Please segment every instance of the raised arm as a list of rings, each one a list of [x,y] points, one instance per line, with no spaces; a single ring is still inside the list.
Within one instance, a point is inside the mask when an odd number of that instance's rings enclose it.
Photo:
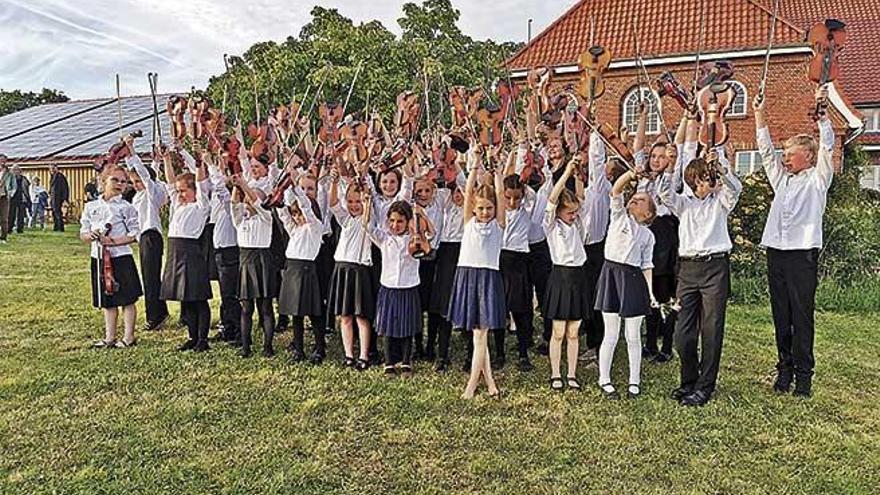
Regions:
[[[482,152],[479,147],[472,143],[468,159],[468,173],[464,196],[463,211],[463,220],[466,225],[473,217],[474,199],[474,193],[477,177],[477,169],[479,165]]]
[[[610,195],[615,198],[621,196],[626,188],[628,184],[636,178],[636,174],[632,170],[628,170],[620,176],[614,184],[611,191]]]
[[[503,171],[502,167],[496,167],[494,177],[494,184],[496,204],[496,219],[500,227],[504,229],[506,225],[506,217],[504,200]]]
[[[646,103],[642,101],[639,107],[639,115],[638,117],[636,133],[633,145],[633,154],[643,152],[645,147],[648,110]]]

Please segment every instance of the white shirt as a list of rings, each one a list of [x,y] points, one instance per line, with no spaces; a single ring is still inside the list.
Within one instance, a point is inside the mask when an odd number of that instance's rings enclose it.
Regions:
[[[457,266],[498,270],[503,235],[503,231],[495,218],[487,223],[479,223],[473,216],[464,226],[460,254]]]
[[[134,169],[144,185],[144,189],[136,192],[132,200],[132,204],[137,211],[140,228],[139,239],[141,234],[152,229],[162,234],[160,208],[168,202],[168,197],[165,186],[157,181],[152,179],[148,170],[139,157],[135,154],[125,159],[126,166],[130,169]]]
[[[393,203],[397,201],[403,201],[410,202],[412,196],[413,184],[413,179],[404,176],[401,186],[396,195],[390,198],[385,197],[383,194],[379,193],[372,180],[365,181],[367,185],[374,192],[372,204],[373,206],[373,217],[383,222],[387,217],[388,211]]]
[[[436,234],[430,240],[431,249],[436,249],[439,245],[442,239],[445,228],[446,216],[449,205],[452,201],[452,191],[446,187],[442,187],[435,190],[432,200],[424,209],[426,214],[432,225]],[[464,190],[466,183],[466,177],[462,171],[456,177],[456,184],[460,189]],[[461,224],[458,228],[459,233],[458,240],[460,239]],[[460,212],[458,217],[460,222],[461,217]]]
[[[529,253],[529,232],[531,225],[532,213],[530,209],[534,202],[529,202],[525,196],[518,208],[513,210],[505,210],[506,221],[502,243],[502,250]]]
[[[116,196],[106,201],[102,195],[96,200],[85,203],[80,220],[80,233],[84,234],[92,232],[98,232],[106,235],[106,225],[110,223],[111,227],[108,236],[117,237],[124,235],[135,237],[139,236],[138,214],[134,207],[120,196]],[[122,246],[108,246],[103,249],[109,249],[112,258],[132,254],[132,248],[128,245]],[[95,242],[91,242],[91,257],[98,259],[98,248]]]
[[[637,186],[637,192],[648,194],[652,199],[656,207],[656,216],[666,216],[671,214],[668,208],[660,202],[659,198],[658,189],[659,176],[652,179],[643,177],[639,179]],[[647,155],[644,150],[639,150],[634,155],[634,161],[637,169],[643,169],[647,170],[651,167],[648,163]]]
[[[226,188],[225,175],[215,166],[209,166],[209,179],[212,185],[211,204],[210,222],[214,224],[213,237],[213,244],[216,249],[220,249],[237,246],[237,231],[232,221],[231,210],[231,192]]]
[[[543,226],[551,258],[554,265],[573,267],[580,267],[586,262],[587,258],[584,246],[589,215],[589,206],[587,202],[581,202],[578,213],[571,225],[560,220],[557,216],[557,204],[548,201],[544,209]]]
[[[820,141],[816,165],[795,175],[786,172],[781,163],[776,157],[770,136],[769,130],[765,127],[757,131],[757,143],[768,179],[775,193],[762,237],[761,246],[782,250],[802,250],[823,247],[823,218],[826,206],[827,196],[834,175],[832,159],[832,151],[834,144],[834,133],[830,120],[826,118],[819,121]]]
[[[382,253],[382,269],[380,279],[381,285],[387,288],[403,289],[415,287],[420,284],[419,269],[420,262],[409,254],[408,248],[411,237],[409,233],[402,235],[392,235],[372,222],[369,231],[370,238],[380,249]]]
[[[253,176],[250,159],[245,147],[241,145],[239,153],[239,160],[242,166],[242,173],[247,182],[249,187],[253,189],[262,191],[266,196],[271,195],[273,187],[281,171],[275,164],[270,163],[267,167],[268,171],[267,175],[258,179]]]
[[[272,235],[272,225],[273,219],[270,211],[264,209],[258,201],[253,207],[254,213],[250,212],[244,203],[235,203],[231,204],[232,221],[237,230],[237,238],[238,244],[241,248],[262,249],[269,248],[271,243]]]
[[[448,200],[444,207],[443,222],[440,232],[440,242],[460,243],[462,239],[464,230],[463,217],[463,208],[454,204],[451,193]]]
[[[655,240],[653,233],[645,226],[639,223],[629,215],[624,204],[623,196],[611,197],[610,223],[604,251],[604,255],[606,260],[622,264],[638,267],[644,270],[653,268],[653,251]]]
[[[585,191],[585,200],[589,205],[590,218],[587,227],[587,233],[585,244],[589,245],[603,241],[607,235],[610,207],[610,193],[612,186],[605,173],[606,154],[605,145],[595,132],[590,134],[589,157],[589,171],[588,184]]]
[[[167,185],[170,202],[170,217],[168,231],[168,238],[177,238],[196,239],[200,237],[209,218],[211,209],[209,196],[211,189],[209,180],[196,181],[196,202],[184,204],[180,202],[175,185]]]
[[[549,196],[553,186],[552,174],[549,167],[546,165],[547,161],[545,159],[545,166],[542,172],[545,179],[543,183],[537,192],[533,192],[529,187],[525,188],[528,194],[533,196],[533,203],[531,219],[528,237],[529,244],[535,244],[545,240],[546,238],[543,224]]]
[[[664,173],[660,183],[659,193],[661,200],[680,221],[679,230],[679,256],[690,257],[729,252],[733,248],[728,232],[727,218],[738,201],[743,186],[728,166],[728,173],[721,177],[722,187],[720,191],[711,194],[702,200],[685,192],[676,193],[672,190],[673,174]],[[721,154],[719,158],[727,162]]]
[[[289,235],[289,239],[285,255],[288,259],[314,261],[317,257],[321,247],[323,231],[323,225],[317,218],[312,210],[310,201],[297,185],[285,191],[285,207],[278,209],[278,216]],[[305,223],[301,225],[296,225],[287,207],[295,203],[297,203],[305,218]]]
[[[371,251],[369,243],[370,241],[367,232],[362,223],[362,217],[352,217],[344,206],[341,199],[336,206],[331,206],[331,211],[341,227],[338,243],[334,255],[335,262],[346,262],[372,266]]]

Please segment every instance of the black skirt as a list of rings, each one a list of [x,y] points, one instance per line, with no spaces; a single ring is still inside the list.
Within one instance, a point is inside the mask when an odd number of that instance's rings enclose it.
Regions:
[[[592,302],[586,289],[587,282],[583,266],[576,267],[557,265],[553,265],[548,279],[545,298],[543,302],[543,317],[553,320],[568,321],[582,320],[591,310]]]
[[[160,296],[161,300],[186,301],[205,301],[211,299],[212,295],[208,270],[208,266],[200,239],[168,238],[168,252],[164,267]]]
[[[275,267],[270,248],[240,248],[239,269],[240,276],[239,295],[239,300],[251,300],[263,298],[274,298],[278,296],[279,286],[279,270]]]
[[[284,315],[297,316],[321,316],[323,303],[318,274],[318,265],[316,261],[287,259],[285,268],[283,272],[279,298],[279,313]]]
[[[389,288],[380,285],[376,313],[376,330],[378,335],[397,338],[411,337],[420,331],[422,321],[420,300],[418,287],[406,288]]]
[[[428,308],[429,313],[437,314],[446,316],[449,306],[449,301],[452,289],[460,251],[460,243],[446,242],[442,242],[437,250],[438,255],[435,267],[433,283],[430,301]]]
[[[113,295],[104,294],[103,277],[98,277],[98,260],[92,257],[90,265],[92,293],[92,306],[98,308],[115,308],[134,304],[139,297],[143,295],[143,290],[136,266],[132,255],[124,255],[112,259],[114,278],[118,284],[118,288]]]
[[[371,319],[375,313],[375,302],[374,283],[370,266],[346,262],[336,262],[331,280],[330,294],[328,304],[328,314],[340,316],[358,316]]]
[[[629,317],[644,316],[650,312],[650,298],[647,283],[641,269],[637,267],[618,263],[606,260],[601,271],[597,287],[597,297],[595,305],[595,309],[604,313],[613,313],[625,318]]]
[[[532,310],[532,293],[528,270],[528,253],[505,250],[501,250],[499,266],[504,286],[505,298],[507,309],[514,314]]]

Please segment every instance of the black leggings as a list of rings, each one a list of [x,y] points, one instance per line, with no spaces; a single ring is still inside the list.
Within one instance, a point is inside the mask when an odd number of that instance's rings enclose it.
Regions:
[[[384,350],[386,358],[386,365],[396,365],[394,364],[408,365],[412,365],[412,337],[395,338],[386,336],[384,339]]]
[[[323,357],[325,354],[325,337],[324,318],[320,316],[318,317],[309,317],[314,335],[315,345],[315,353],[319,354]],[[296,351],[303,352],[304,342],[304,316],[291,316],[290,318],[293,331],[293,339],[291,343],[291,350]]]
[[[210,309],[207,301],[181,301],[181,319],[187,327],[190,340],[196,342],[203,342],[207,343],[209,327],[210,327]]]
[[[242,310],[241,330],[242,332],[242,346],[246,349],[250,349],[252,342],[252,336],[253,316],[256,306],[263,328],[264,338],[263,347],[268,350],[272,349],[275,323],[273,301],[271,298],[261,298],[254,300],[241,300]]]

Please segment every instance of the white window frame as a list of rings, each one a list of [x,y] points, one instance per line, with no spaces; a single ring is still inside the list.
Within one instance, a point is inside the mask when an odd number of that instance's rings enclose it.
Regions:
[[[864,167],[864,172],[860,182],[862,187],[868,189],[880,190],[880,165],[868,165]]]
[[[864,108],[860,109],[864,114],[865,130],[866,133],[880,133],[880,108]]]
[[[758,150],[743,150],[735,152],[733,163],[734,171],[737,176],[743,177],[750,175],[763,167],[762,159]],[[749,157],[747,166],[748,170],[741,170],[740,163],[740,158],[748,155]],[[782,154],[782,149],[775,149],[777,159],[781,158]]]
[[[626,93],[622,100],[622,106],[621,113],[623,125],[627,126],[627,130],[631,135],[636,132],[638,120],[638,96],[636,91],[642,91],[642,97],[646,99],[648,103],[648,116],[646,124],[646,135],[659,135],[661,131],[661,126],[660,122],[662,109],[662,103],[651,89],[647,87],[636,86]]]
[[[729,117],[743,117],[747,116],[748,110],[748,92],[744,84],[735,80],[730,80],[729,82],[734,90],[736,96],[731,104],[730,109],[727,115]],[[737,111],[734,110],[737,101],[740,97],[741,94],[742,98],[742,111]]]

